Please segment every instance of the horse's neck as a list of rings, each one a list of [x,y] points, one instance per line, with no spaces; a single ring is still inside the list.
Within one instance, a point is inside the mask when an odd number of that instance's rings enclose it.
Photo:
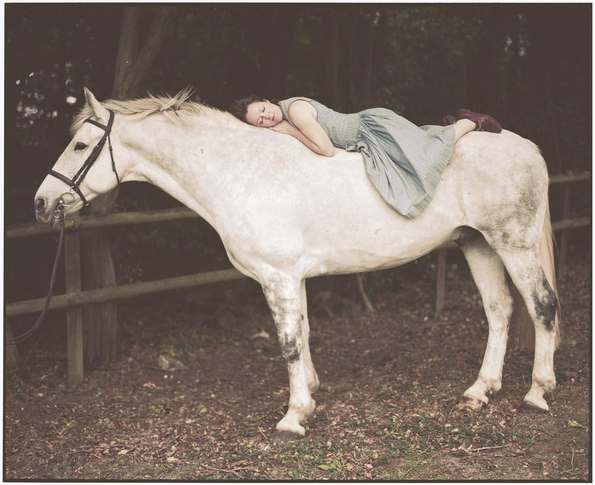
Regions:
[[[130,131],[133,143],[142,154],[142,162],[136,164],[137,179],[143,179],[155,185],[197,213],[215,227],[218,219],[224,218],[226,206],[223,199],[235,190],[249,167],[242,160],[242,156],[233,147],[237,146],[236,135],[232,129],[206,122],[199,125],[191,121],[187,123],[174,123],[159,117],[151,117],[137,123],[135,128]]]

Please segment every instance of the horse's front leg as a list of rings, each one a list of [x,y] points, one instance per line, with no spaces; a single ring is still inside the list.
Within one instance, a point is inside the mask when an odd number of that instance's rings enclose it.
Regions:
[[[318,390],[320,383],[311,358],[309,342],[309,325],[307,305],[306,284],[305,279],[301,281],[300,290],[301,314],[302,316],[301,321],[302,343],[303,345],[302,352],[307,371],[308,386],[311,392]]]
[[[282,420],[277,423],[276,428],[279,432],[295,434],[301,436],[305,435],[305,429],[301,424],[314,412],[316,402],[312,399],[309,382],[312,378],[308,360],[304,354],[304,350],[307,345],[303,340],[302,322],[307,317],[301,312],[305,306],[302,301],[305,296],[305,286],[302,292],[303,281],[277,274],[262,284],[264,293],[274,318],[283,357],[287,360],[290,392],[288,411]]]

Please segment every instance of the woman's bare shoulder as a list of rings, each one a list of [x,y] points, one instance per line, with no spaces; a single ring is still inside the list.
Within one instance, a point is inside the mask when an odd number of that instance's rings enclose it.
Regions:
[[[302,119],[305,117],[317,119],[317,114],[316,110],[308,100],[304,98],[299,98],[291,103],[288,109],[288,113],[291,119],[296,119],[300,118]]]

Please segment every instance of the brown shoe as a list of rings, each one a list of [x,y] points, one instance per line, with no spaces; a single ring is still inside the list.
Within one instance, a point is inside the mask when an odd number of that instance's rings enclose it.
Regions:
[[[500,133],[502,130],[502,126],[496,119],[491,116],[487,114],[478,113],[471,111],[467,109],[461,109],[457,111],[457,120],[464,119],[468,119],[472,121],[477,125],[475,129],[477,131],[483,131],[496,133]]]

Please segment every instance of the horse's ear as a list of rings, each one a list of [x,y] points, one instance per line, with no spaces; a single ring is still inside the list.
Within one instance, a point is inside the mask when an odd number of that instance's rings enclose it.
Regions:
[[[84,87],[84,95],[86,100],[86,104],[90,106],[92,110],[96,117],[102,120],[107,121],[109,117],[109,114],[106,108],[98,101],[90,90]]]

